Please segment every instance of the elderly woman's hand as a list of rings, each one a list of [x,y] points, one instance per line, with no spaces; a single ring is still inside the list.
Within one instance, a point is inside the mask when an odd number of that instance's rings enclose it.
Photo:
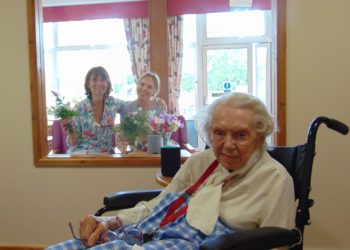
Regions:
[[[82,218],[80,222],[80,226],[79,230],[80,238],[84,245],[88,247],[90,247],[94,246],[99,242],[105,242],[109,240],[103,236],[107,233],[106,232],[110,229],[109,221],[109,217],[97,217],[92,215],[88,215],[88,216]]]

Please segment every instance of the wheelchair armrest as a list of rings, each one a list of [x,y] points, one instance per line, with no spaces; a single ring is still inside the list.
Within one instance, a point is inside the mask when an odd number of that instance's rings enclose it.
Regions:
[[[220,236],[210,239],[206,240],[200,247],[201,250],[213,249],[218,250],[229,250],[233,249],[240,250],[257,250],[272,249],[278,247],[288,246],[299,243],[301,241],[300,237],[300,231],[294,229],[292,230],[276,227],[261,227],[261,228],[239,231],[233,233]]]
[[[105,196],[103,202],[104,206],[95,213],[96,216],[99,216],[108,211],[112,211],[122,209],[129,208],[135,206],[138,202],[142,201],[146,201],[150,200],[158,195],[162,190],[160,189],[152,189],[148,190],[136,190],[128,191],[116,192]]]

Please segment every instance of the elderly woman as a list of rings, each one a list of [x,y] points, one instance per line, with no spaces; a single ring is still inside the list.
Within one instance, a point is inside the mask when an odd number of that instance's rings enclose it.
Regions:
[[[197,249],[203,241],[212,237],[230,232],[266,226],[277,226],[287,228],[294,228],[295,206],[293,182],[287,171],[265,151],[265,139],[275,130],[275,124],[262,102],[258,98],[242,93],[235,93],[224,96],[213,103],[204,113],[204,119],[201,127],[211,148],[191,156],[180,169],[171,182],[158,197],[148,202],[140,203],[134,208],[118,211],[115,217],[95,217],[90,215],[82,219],[80,225],[80,238],[59,244],[58,246],[74,246],[82,249],[98,245],[100,249]],[[122,224],[127,226],[120,228]]]
[[[143,74],[137,82],[137,100],[133,101],[125,101],[109,96],[112,89],[111,82],[108,72],[103,67],[99,66],[90,69],[86,74],[84,86],[87,98],[77,104],[77,109],[79,113],[72,121],[63,121],[62,125],[67,128],[71,125],[74,125],[70,129],[69,135],[67,140],[69,148],[68,153],[114,153],[114,148],[115,144],[114,137],[114,124],[116,113],[120,113],[122,119],[129,113],[140,109],[147,111],[151,110],[155,110],[157,114],[166,112],[166,103],[161,99],[156,97],[160,89],[160,83],[158,75],[153,72],[147,72]]]

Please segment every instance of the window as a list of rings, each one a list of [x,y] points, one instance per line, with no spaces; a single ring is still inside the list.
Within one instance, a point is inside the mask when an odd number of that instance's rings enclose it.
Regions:
[[[202,109],[226,92],[232,92],[236,91],[250,93],[256,95],[268,106],[272,113],[275,113],[274,107],[271,101],[274,79],[271,65],[272,49],[274,45],[273,32],[273,24],[271,10],[236,10],[234,11],[184,16],[184,55],[182,73],[181,91],[179,105],[181,114],[189,120],[195,120],[194,116]],[[131,66],[124,28],[123,19],[115,18],[111,19],[103,19],[44,23],[45,68],[49,69],[45,73],[47,87],[46,99],[47,105],[54,105],[54,97],[50,91],[56,91],[68,101],[73,102],[84,99],[84,76],[91,67],[100,65],[106,68],[110,75],[112,83],[112,95],[120,97],[124,100],[134,100],[136,96],[135,85],[132,79]],[[194,146],[203,148],[205,143],[200,138],[196,138]],[[197,137],[195,129],[193,134],[189,134],[189,138]],[[48,123],[53,118],[48,115]],[[80,35],[75,35],[78,29]]]
[[[184,45],[181,89],[179,105],[181,113],[188,119],[194,119],[196,113],[226,92],[232,92],[236,91],[250,93],[259,97],[268,107],[272,113],[276,115],[276,102],[270,100],[276,100],[273,90],[276,82],[276,75],[273,71],[276,62],[272,62],[273,52],[276,45],[276,40],[273,35],[275,30],[275,22],[273,22],[271,10],[236,10],[236,11],[184,16]],[[198,137],[200,147],[204,147],[204,143]]]
[[[124,28],[123,19],[101,19],[80,21],[58,22],[52,22],[44,23],[44,40],[45,58],[46,100],[47,106],[54,105],[55,98],[50,91],[55,91],[65,98],[66,101],[72,102],[81,100],[85,98],[84,87],[85,76],[88,70],[95,66],[103,66],[109,73],[112,84],[112,90],[111,95],[118,97],[122,97],[123,100],[134,100],[136,97],[135,85],[132,76],[130,58],[127,48],[126,38]],[[49,122],[53,117],[48,117]],[[77,36],[77,30],[80,32]]]
[[[41,73],[48,70],[43,63],[42,21],[43,21],[41,5],[41,0],[27,0],[28,26],[28,40],[30,68],[31,100],[32,111],[33,153],[34,164],[37,166],[72,166],[76,165],[83,166],[107,166],[154,165],[159,165],[159,161],[153,161],[148,158],[141,158],[141,159],[129,157],[113,158],[103,158],[99,157],[93,158],[82,158],[65,156],[55,159],[47,156],[47,129],[45,129],[47,124],[45,95],[46,97],[46,84],[44,75]],[[286,133],[285,120],[286,116],[285,89],[285,65],[286,59],[285,55],[286,51],[285,43],[286,11],[286,0],[272,0],[274,10],[272,12],[278,24],[276,34],[278,43],[276,47],[271,49],[276,50],[276,52],[271,59],[276,60],[277,64],[271,62],[272,72],[276,70],[276,85],[271,91],[266,88],[267,92],[268,91],[277,93],[270,98],[277,98],[272,102],[277,104],[277,115],[280,131],[276,140],[276,145],[285,145]],[[167,11],[164,4],[160,10],[158,3],[164,3],[160,0],[135,2],[151,7],[145,11],[146,15],[150,14],[151,38],[154,42],[153,36],[159,33],[163,26],[158,25],[163,13]],[[156,57],[152,57],[152,67],[160,69],[164,78],[167,67],[167,65],[162,58]],[[194,82],[199,80],[196,73],[186,76],[189,81],[188,88],[192,85],[199,86]],[[158,40],[151,46],[157,48],[163,48],[162,41]],[[257,54],[260,58],[258,62],[259,66],[263,59],[258,49]],[[123,8],[124,11],[132,8]],[[196,63],[193,68],[198,68]],[[194,75],[193,82],[190,78]],[[198,56],[196,51],[194,58]],[[112,10],[114,15],[115,9]],[[178,1],[173,1],[174,4]]]

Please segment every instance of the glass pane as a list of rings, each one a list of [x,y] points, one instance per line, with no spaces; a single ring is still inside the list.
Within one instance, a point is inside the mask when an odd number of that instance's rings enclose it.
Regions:
[[[122,19],[103,19],[99,20],[74,21],[66,22],[60,22],[58,26],[58,46],[72,46],[91,45],[106,44],[115,45],[119,43],[124,40],[117,39],[121,36],[119,35],[124,33],[124,25]]]
[[[132,77],[130,59],[122,19],[108,19],[104,20],[55,23],[55,25],[48,23],[44,23],[45,61],[45,70],[47,106],[53,106],[55,100],[51,92],[55,91],[64,97],[65,101],[79,101],[85,98],[84,82],[87,71],[91,68],[97,66],[103,66],[108,72],[110,76],[112,84],[112,91],[111,95],[118,97],[124,100],[132,100],[136,98],[136,93],[134,81]],[[55,41],[55,36],[60,43],[60,47]],[[85,46],[97,44],[99,46]],[[78,29],[80,31],[79,35],[76,34]],[[53,28],[56,24],[57,30]]]
[[[247,48],[226,48],[224,49],[213,49],[207,50],[207,85],[208,91],[207,95],[208,97],[206,105],[211,103],[225,92],[231,92],[235,91],[244,92],[248,92],[248,81]]]
[[[51,93],[52,90],[57,90],[57,82],[55,76],[55,72],[53,64],[53,58],[52,54],[47,54],[45,57],[45,81],[47,94],[45,95],[47,96],[46,100],[46,104],[49,106],[51,106],[55,104],[55,98]]]
[[[122,73],[130,71],[130,64],[128,60],[121,60],[121,55],[118,50],[112,49],[114,50],[98,50],[66,51],[57,53],[57,61],[58,87],[59,92],[69,100],[77,99],[82,99],[85,97],[84,82],[87,71],[92,67],[100,65],[104,67],[109,73],[111,79],[113,91],[116,95],[123,96],[123,100],[128,94],[127,88],[128,82],[128,75]],[[75,66],[79,64],[79,67]]]
[[[266,34],[265,19],[265,12],[260,10],[247,10],[243,11],[239,11],[219,13],[213,13],[207,14],[207,38],[220,37],[235,37],[258,36],[262,36]]]
[[[266,105],[268,105],[267,100],[267,78],[268,58],[267,53],[268,51],[266,47],[257,47],[256,50],[256,82],[255,80],[256,86],[256,93],[255,95],[259,97],[265,104]]]
[[[52,49],[54,46],[54,35],[53,31],[54,29],[54,23],[44,23],[43,28],[43,32],[45,35],[44,37],[43,35],[44,44],[44,48],[45,50]]]
[[[179,106],[180,114],[184,115],[188,119],[192,118],[196,113],[196,86],[197,78],[196,74],[197,70],[196,65],[196,27],[196,15],[184,15],[183,36],[183,54],[181,82],[181,89],[179,101]]]

